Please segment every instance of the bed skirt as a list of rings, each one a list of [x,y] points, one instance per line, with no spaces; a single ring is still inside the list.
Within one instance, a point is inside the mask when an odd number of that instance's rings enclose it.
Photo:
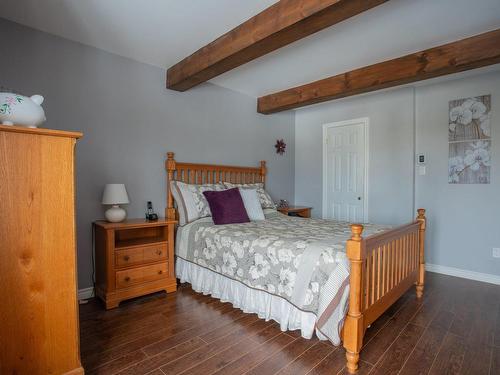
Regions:
[[[223,302],[229,302],[235,307],[240,309],[246,313],[255,313],[262,319],[269,320],[273,320],[279,323],[281,331],[294,330],[301,330],[301,336],[307,339],[311,339],[315,330],[315,325],[317,318],[314,313],[300,310],[281,297],[270,294],[268,292],[251,288],[238,281],[231,279],[213,271],[190,262],[176,256],[176,276],[183,282],[187,282],[191,284],[193,290],[213,297],[219,299]],[[321,334],[317,334],[322,339],[327,339]]]

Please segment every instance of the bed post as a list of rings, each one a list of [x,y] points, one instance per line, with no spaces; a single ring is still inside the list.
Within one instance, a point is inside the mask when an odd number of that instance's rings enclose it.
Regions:
[[[425,275],[425,256],[424,252],[425,246],[425,238],[426,222],[425,209],[418,209],[418,213],[417,220],[420,224],[419,233],[419,268],[418,279],[416,285],[416,292],[417,298],[421,298],[423,296]]]
[[[260,161],[260,170],[261,182],[265,184],[263,185],[265,186],[266,175],[267,171],[266,165],[266,161]]]
[[[347,255],[350,261],[351,268],[350,273],[350,281],[349,310],[344,324],[343,337],[344,348],[346,349],[347,369],[349,373],[354,374],[358,370],[359,353],[361,349],[364,333],[364,326],[362,310],[363,280],[363,264],[365,256],[365,245],[361,235],[364,228],[361,224],[353,224],[351,227],[352,238],[347,241]]]
[[[167,152],[166,168],[167,170],[167,187],[166,185],[167,193],[167,207],[165,211],[165,216],[167,219],[174,220],[176,219],[176,215],[174,206],[173,199],[170,187],[170,183],[173,179],[176,168],[176,163],[174,157],[174,152]]]

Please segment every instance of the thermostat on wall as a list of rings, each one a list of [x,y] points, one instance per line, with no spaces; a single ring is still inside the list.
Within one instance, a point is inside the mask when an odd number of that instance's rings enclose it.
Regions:
[[[417,164],[420,165],[425,165],[426,162],[426,158],[425,154],[418,154],[417,157]]]
[[[417,158],[418,174],[421,175],[426,175],[426,168],[425,163],[426,165],[426,158],[425,154],[418,154],[416,160]]]

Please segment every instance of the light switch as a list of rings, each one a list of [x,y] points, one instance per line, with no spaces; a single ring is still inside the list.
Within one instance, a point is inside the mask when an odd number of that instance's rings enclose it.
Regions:
[[[418,166],[418,174],[421,175],[426,175],[426,166]]]

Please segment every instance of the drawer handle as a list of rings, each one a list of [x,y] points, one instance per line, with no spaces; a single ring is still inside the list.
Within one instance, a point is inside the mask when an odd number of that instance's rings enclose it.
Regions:
[[[161,250],[157,250],[157,255],[159,255],[159,257],[162,253],[162,251]]]
[[[161,270],[159,270],[158,273],[160,275],[164,272]]]
[[[130,277],[128,276],[123,279],[127,282],[131,281],[130,280]]]
[[[127,255],[122,258],[126,261],[129,261],[130,259],[131,258]]]

